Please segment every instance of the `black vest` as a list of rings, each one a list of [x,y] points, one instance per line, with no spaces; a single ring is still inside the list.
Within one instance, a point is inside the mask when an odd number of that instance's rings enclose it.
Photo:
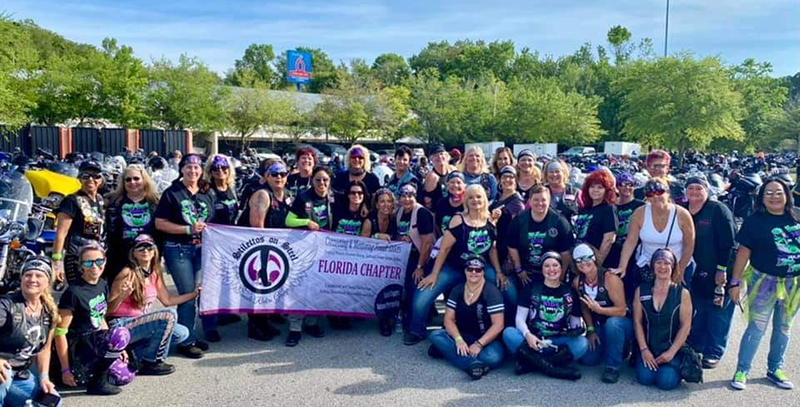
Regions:
[[[33,363],[33,356],[41,350],[52,325],[52,318],[43,307],[38,333],[28,329],[28,318],[25,312],[25,300],[21,293],[17,292],[10,295],[12,302],[10,309],[10,317],[0,332],[0,358],[7,360],[15,372],[27,369]],[[38,337],[39,341],[34,338],[35,333]],[[22,354],[28,352],[31,354]]]
[[[598,266],[597,289],[595,300],[601,307],[612,307],[614,304],[609,295],[604,283],[606,270]],[[596,326],[602,325],[609,317],[595,313],[592,313],[592,317],[593,321]],[[585,277],[582,273],[579,280],[579,293],[584,296],[588,296],[585,290]]]
[[[640,287],[640,301],[642,305],[644,322],[645,336],[647,344],[654,356],[658,356],[670,348],[680,328],[680,310],[682,295],[682,286],[672,283],[670,287],[668,293],[661,310],[657,312],[654,307],[653,296],[654,282],[645,282]]]

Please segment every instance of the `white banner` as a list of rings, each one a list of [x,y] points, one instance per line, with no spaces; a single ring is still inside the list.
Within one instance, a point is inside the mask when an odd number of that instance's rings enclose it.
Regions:
[[[411,244],[398,242],[388,243],[379,240],[324,232],[284,229],[260,229],[210,224],[203,232],[202,267],[202,292],[200,298],[200,311],[201,315],[244,313],[276,313],[365,317],[388,316],[399,309],[408,258],[411,248]]]

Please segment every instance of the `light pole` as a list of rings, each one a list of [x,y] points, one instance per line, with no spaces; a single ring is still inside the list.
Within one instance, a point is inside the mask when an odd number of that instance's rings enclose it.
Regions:
[[[669,17],[669,0],[667,0],[666,5],[666,16],[665,31],[664,52],[664,57],[667,57],[668,43],[668,39]]]

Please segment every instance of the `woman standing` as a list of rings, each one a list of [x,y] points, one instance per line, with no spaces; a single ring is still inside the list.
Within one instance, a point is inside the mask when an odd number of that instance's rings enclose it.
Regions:
[[[359,144],[354,144],[347,152],[348,159],[345,171],[341,172],[335,176],[333,183],[330,187],[339,199],[343,199],[350,181],[363,181],[367,188],[367,194],[366,198],[370,199],[372,194],[380,188],[380,182],[377,176],[371,172],[371,163],[369,159],[369,150]]]
[[[616,181],[617,189],[619,193],[616,206],[617,220],[617,236],[606,262],[610,268],[615,268],[619,265],[622,248],[627,238],[630,221],[633,213],[636,209],[645,204],[644,201],[634,198],[634,192],[636,183],[633,175],[629,172],[623,172],[617,176]]]
[[[430,160],[432,164],[432,170],[427,175],[424,180],[423,203],[426,208],[431,209],[435,208],[440,200],[447,196],[447,187],[446,182],[448,174],[453,170],[449,163],[450,157],[443,145],[438,144],[431,149]]]
[[[510,285],[500,266],[496,245],[496,229],[490,221],[490,214],[488,210],[488,200],[484,189],[478,185],[472,185],[467,188],[463,214],[451,219],[449,228],[445,233],[431,273],[419,282],[414,296],[412,318],[408,333],[404,339],[405,345],[413,345],[425,339],[426,333],[425,323],[432,305],[438,295],[448,291],[463,282],[463,274],[458,271],[464,269],[464,259],[470,254],[478,254],[484,258],[484,262],[491,265],[486,268],[487,281],[494,282],[503,293],[505,300],[510,304],[516,304],[516,289]]]
[[[491,170],[496,179],[499,185],[501,181],[501,176],[500,172],[504,167],[508,166],[512,166],[512,167],[516,165],[514,157],[513,152],[510,148],[506,147],[501,147],[496,149],[492,158],[491,163]]]
[[[396,203],[394,193],[387,188],[381,188],[373,194],[373,209],[369,216],[365,221],[361,232],[361,236],[366,237],[370,237],[390,242],[397,238],[397,224],[394,217]],[[398,316],[386,317],[379,318],[379,331],[382,336],[391,336],[394,330],[395,320]]]
[[[605,368],[601,381],[608,383],[616,383],[619,378],[619,370],[630,346],[633,335],[633,328],[625,299],[624,287],[620,278],[601,267],[594,250],[586,244],[579,244],[573,251],[573,259],[579,272],[579,277],[573,280],[573,285],[580,298],[582,314],[587,327],[588,352],[580,361],[585,364],[593,366],[605,361]]]
[[[476,146],[466,149],[464,161],[460,164],[459,169],[465,176],[465,181],[468,186],[474,184],[482,186],[486,192],[487,197],[489,201],[494,200],[497,194],[497,179],[491,174],[482,149]]]
[[[386,188],[390,189],[397,195],[401,186],[408,184],[413,184],[415,188],[419,190],[420,181],[413,173],[410,168],[413,155],[413,151],[408,146],[399,146],[395,152],[394,157],[395,171],[386,186]]]
[[[52,278],[52,270],[45,258],[31,258],[21,267],[21,285],[20,290],[6,296],[0,297],[0,406],[23,407],[27,399],[32,399],[39,391],[57,396],[54,383],[49,379],[50,361],[54,326],[61,321],[57,308],[49,289]]]
[[[536,165],[536,156],[531,150],[525,149],[518,154],[517,161],[518,187],[518,191],[522,197],[524,202],[527,202],[529,197],[529,192],[533,186],[542,183],[542,178],[540,169]]]
[[[441,199],[434,208],[435,220],[437,227],[436,236],[442,236],[449,226],[450,220],[457,214],[461,213],[464,207],[464,197],[466,190],[465,176],[459,171],[451,171],[447,177],[447,190],[446,199]]]
[[[142,234],[152,235],[155,229],[155,220],[153,215],[158,203],[157,191],[154,183],[143,166],[139,164],[130,164],[120,175],[116,190],[107,196],[106,220],[108,240],[108,251],[109,263],[106,267],[104,276],[108,281],[113,282],[116,275],[125,264],[125,260],[135,238]]]
[[[800,302],[800,286],[797,278],[800,273],[797,258],[800,246],[797,233],[800,228],[800,219],[793,207],[793,199],[785,182],[774,177],[764,183],[758,193],[756,211],[746,219],[737,236],[739,246],[729,287],[731,300],[738,304],[742,299],[741,286],[745,285],[747,289],[745,306],[748,324],[740,345],[736,372],[730,386],[743,391],[752,365],[752,361],[768,325],[772,319],[772,333],[768,357],[767,378],[784,390],[793,388],[793,384],[782,369],[784,364],[792,327]]]
[[[668,190],[669,186],[665,178],[655,178],[648,181],[645,186],[647,201],[646,205],[637,209],[632,215],[627,238],[622,250],[619,267],[613,271],[622,277],[628,298],[632,298],[633,292],[643,281],[652,281],[654,277],[650,260],[654,252],[660,248],[669,248],[680,259],[673,269],[673,280],[677,283],[690,283],[693,269],[690,265],[694,248],[695,232],[691,216],[686,209],[670,202]],[[641,247],[637,252],[635,267],[627,274],[628,262],[641,239]]]
[[[582,188],[583,201],[574,224],[577,243],[588,243],[598,251],[597,260],[602,265],[609,266],[605,261],[616,238],[616,217],[613,206],[616,202],[616,194],[614,186],[614,179],[608,170],[598,170],[589,174],[584,181]]]
[[[238,206],[236,194],[236,186],[235,175],[229,160],[225,155],[217,154],[209,158],[206,162],[203,179],[210,188],[209,194],[214,196],[214,216],[208,222],[225,225],[234,225],[238,212]]]
[[[214,197],[204,192],[205,182],[201,180],[202,171],[202,161],[197,154],[188,154],[182,157],[180,165],[181,176],[163,193],[155,213],[156,227],[164,236],[164,260],[179,293],[183,295],[194,292],[197,285],[197,276],[201,267],[201,234],[207,222],[214,217]],[[194,334],[196,314],[196,300],[191,300],[178,305],[178,323],[187,327],[191,335],[184,345],[178,347],[178,352],[190,357],[208,349],[208,344],[197,340]],[[221,340],[216,327],[215,316],[201,317],[206,339],[215,342]]]
[[[56,236],[53,246],[52,260],[55,271],[55,281],[64,282],[66,273],[66,281],[72,284],[80,279],[80,268],[78,262],[78,251],[82,246],[93,242],[101,245],[105,243],[105,228],[104,201],[99,191],[103,183],[103,177],[100,166],[97,162],[89,160],[80,164],[78,177],[82,188],[77,192],[64,198],[56,211],[57,217],[57,225]]]
[[[484,277],[485,263],[480,255],[471,255],[465,262],[465,283],[454,288],[447,301],[444,319],[444,328],[433,332],[430,336],[431,346],[428,352],[432,357],[444,357],[453,365],[462,370],[466,371],[473,380],[479,379],[502,364],[504,353],[501,342],[497,340],[503,330],[504,325],[503,318],[504,311],[503,296],[493,284],[487,284]]]
[[[559,159],[555,159],[548,162],[545,166],[545,180],[551,196],[550,204],[552,208],[556,210],[570,222],[573,222],[573,217],[577,215],[578,211],[579,193],[575,188],[568,184],[569,174],[569,168],[566,163]]]
[[[291,196],[295,197],[313,187],[311,180],[312,176],[311,172],[316,165],[317,159],[315,151],[309,147],[304,147],[297,150],[295,157],[297,167],[297,171],[289,175],[286,183],[288,191]]]
[[[333,226],[332,213],[331,209],[334,202],[333,193],[329,188],[331,181],[330,171],[326,167],[318,166],[312,170],[313,188],[302,193],[294,200],[285,220],[285,226],[292,228],[304,228],[312,231],[323,230],[331,230]],[[319,325],[317,317],[294,314],[289,316],[290,330],[286,340],[286,346],[293,347],[297,345],[302,337],[302,331],[316,338],[321,338],[326,335]]]
[[[524,202],[517,191],[516,170],[511,166],[505,166],[500,171],[500,188],[501,190],[499,198],[491,204],[489,209],[493,220],[497,228],[498,238],[498,254],[503,266],[508,265],[508,243],[507,234],[511,220],[524,210]]]
[[[516,326],[506,328],[503,333],[503,339],[509,351],[517,357],[517,374],[532,370],[539,370],[548,376],[578,381],[582,375],[574,366],[566,366],[570,361],[581,359],[588,349],[587,339],[582,336],[572,336],[567,334],[573,326],[580,326],[575,320],[571,321],[573,309],[576,305],[576,296],[571,287],[563,281],[564,265],[561,256],[554,252],[548,252],[543,255],[542,270],[542,278],[538,277],[522,291],[516,310]],[[557,353],[548,358],[552,347],[557,348]],[[562,351],[565,347],[569,352]]]
[[[334,221],[333,232],[354,236],[359,236],[363,235],[362,231],[369,237],[371,230],[363,230],[368,227],[366,221],[369,215],[369,209],[365,199],[366,187],[362,181],[352,181],[349,186],[345,201],[341,205],[337,205],[334,209]]]
[[[651,258],[650,267],[655,272],[655,280],[643,282],[635,291],[633,306],[634,331],[640,352],[640,358],[636,366],[636,376],[639,383],[648,386],[656,386],[662,390],[672,390],[681,383],[681,367],[682,357],[679,352],[689,336],[692,318],[692,305],[689,291],[674,281],[674,269],[678,263],[677,256],[667,248],[656,249]]]

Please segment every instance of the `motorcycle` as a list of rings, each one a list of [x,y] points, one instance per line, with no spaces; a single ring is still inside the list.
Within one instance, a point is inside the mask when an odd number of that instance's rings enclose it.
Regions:
[[[10,292],[19,288],[20,280],[19,272],[26,259],[31,255],[41,253],[42,243],[39,238],[44,222],[40,216],[31,216],[33,204],[33,190],[31,184],[19,170],[15,169],[0,175],[0,294]]]

